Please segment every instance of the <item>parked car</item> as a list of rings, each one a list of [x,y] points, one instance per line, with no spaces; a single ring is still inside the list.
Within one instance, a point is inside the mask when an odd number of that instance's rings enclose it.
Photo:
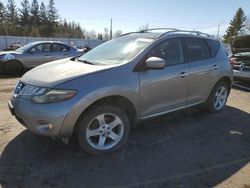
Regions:
[[[231,61],[233,65],[234,78],[235,80],[250,81],[250,35],[243,35],[245,36],[240,36],[236,37],[233,39],[231,44],[232,52]]]
[[[35,68],[25,74],[17,85],[9,102],[9,109],[19,122],[36,134],[52,137],[60,137],[65,141],[75,135],[82,149],[93,154],[100,154],[114,151],[122,147],[128,138],[130,127],[134,125],[139,121],[203,103],[210,112],[221,112],[224,108],[231,88],[233,72],[227,56],[220,42],[204,34],[192,31],[171,30],[159,33],[152,29],[139,32],[129,33],[102,44],[80,57],[55,61]]]
[[[3,73],[4,72],[14,75],[18,75],[22,73],[24,69],[29,69],[48,62],[55,60],[60,59],[82,55],[84,53],[83,50],[72,47],[61,42],[49,41],[43,41],[41,42],[33,42],[26,45],[14,51],[8,51],[0,52],[0,67]]]

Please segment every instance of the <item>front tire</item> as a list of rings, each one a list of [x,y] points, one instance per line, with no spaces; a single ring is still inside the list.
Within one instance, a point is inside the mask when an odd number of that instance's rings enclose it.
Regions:
[[[213,89],[208,99],[207,104],[206,106],[208,111],[212,113],[217,113],[223,111],[225,107],[225,105],[227,101],[229,93],[229,89],[226,83],[222,82],[220,82],[216,84],[216,85]]]
[[[21,63],[17,61],[12,60],[7,62],[6,62],[5,66],[5,70],[7,74],[12,75],[21,75],[22,71],[23,71],[23,67]]]
[[[117,150],[121,148],[125,144],[129,134],[129,130],[130,126],[128,117],[122,110],[116,107],[110,106],[98,106],[80,117],[78,124],[77,137],[80,147],[87,152],[96,155],[112,152]]]

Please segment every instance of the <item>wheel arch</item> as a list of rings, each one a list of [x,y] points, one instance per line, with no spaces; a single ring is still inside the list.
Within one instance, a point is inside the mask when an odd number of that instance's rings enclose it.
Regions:
[[[97,106],[104,105],[114,106],[119,108],[127,114],[130,122],[130,124],[133,126],[136,122],[137,118],[138,118],[136,109],[134,104],[127,98],[123,96],[117,95],[113,95],[111,96],[107,96],[99,99],[90,104],[82,111],[77,120],[75,126],[74,124],[73,134],[75,134],[77,130],[79,120],[83,115],[89,112],[94,108]]]
[[[16,59],[10,59],[4,62],[4,72],[8,71],[7,70],[7,64],[11,62],[19,63],[20,64],[22,68],[21,67],[22,71],[21,69],[22,72],[24,70],[24,66],[22,62],[20,60]]]
[[[231,90],[232,84],[232,79],[231,81],[230,77],[225,76],[221,78],[216,82],[216,85],[221,82],[227,83],[225,84],[227,85],[229,90],[229,95]]]

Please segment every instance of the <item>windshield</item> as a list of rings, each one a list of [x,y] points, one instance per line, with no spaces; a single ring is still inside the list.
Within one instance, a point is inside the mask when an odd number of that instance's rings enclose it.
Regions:
[[[32,43],[28,43],[30,44],[27,44],[22,47],[15,50],[16,52],[20,52],[21,53],[25,52],[31,48],[31,47],[35,45]]]
[[[125,37],[120,37],[112,40],[101,45],[97,47],[80,57],[78,60],[84,62],[91,62],[91,64],[98,65],[106,65],[119,64],[126,63],[133,59],[133,58],[150,44],[153,40],[154,39],[138,38],[139,37],[123,36]]]

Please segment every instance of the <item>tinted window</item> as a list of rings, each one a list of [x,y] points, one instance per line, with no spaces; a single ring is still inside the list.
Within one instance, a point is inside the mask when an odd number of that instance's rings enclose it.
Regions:
[[[200,38],[188,38],[185,40],[186,46],[186,47],[188,55],[188,61],[190,62],[202,60],[210,58],[210,52],[208,47],[204,40]]]
[[[158,45],[150,52],[149,57],[158,57],[164,59],[166,62],[167,66],[172,65],[174,65],[184,63],[184,58],[182,44],[180,39],[170,39]]]
[[[53,51],[56,52],[62,52],[69,51],[69,47],[61,44],[53,44]]]
[[[210,49],[211,55],[211,57],[215,57],[217,55],[220,45],[221,44],[217,41],[209,39],[206,39],[206,41]]]
[[[31,52],[34,53],[49,52],[51,51],[51,45],[47,43],[45,44],[39,44],[30,49]]]
[[[51,45],[49,44],[44,44],[43,51],[46,52],[50,52],[51,50]]]

